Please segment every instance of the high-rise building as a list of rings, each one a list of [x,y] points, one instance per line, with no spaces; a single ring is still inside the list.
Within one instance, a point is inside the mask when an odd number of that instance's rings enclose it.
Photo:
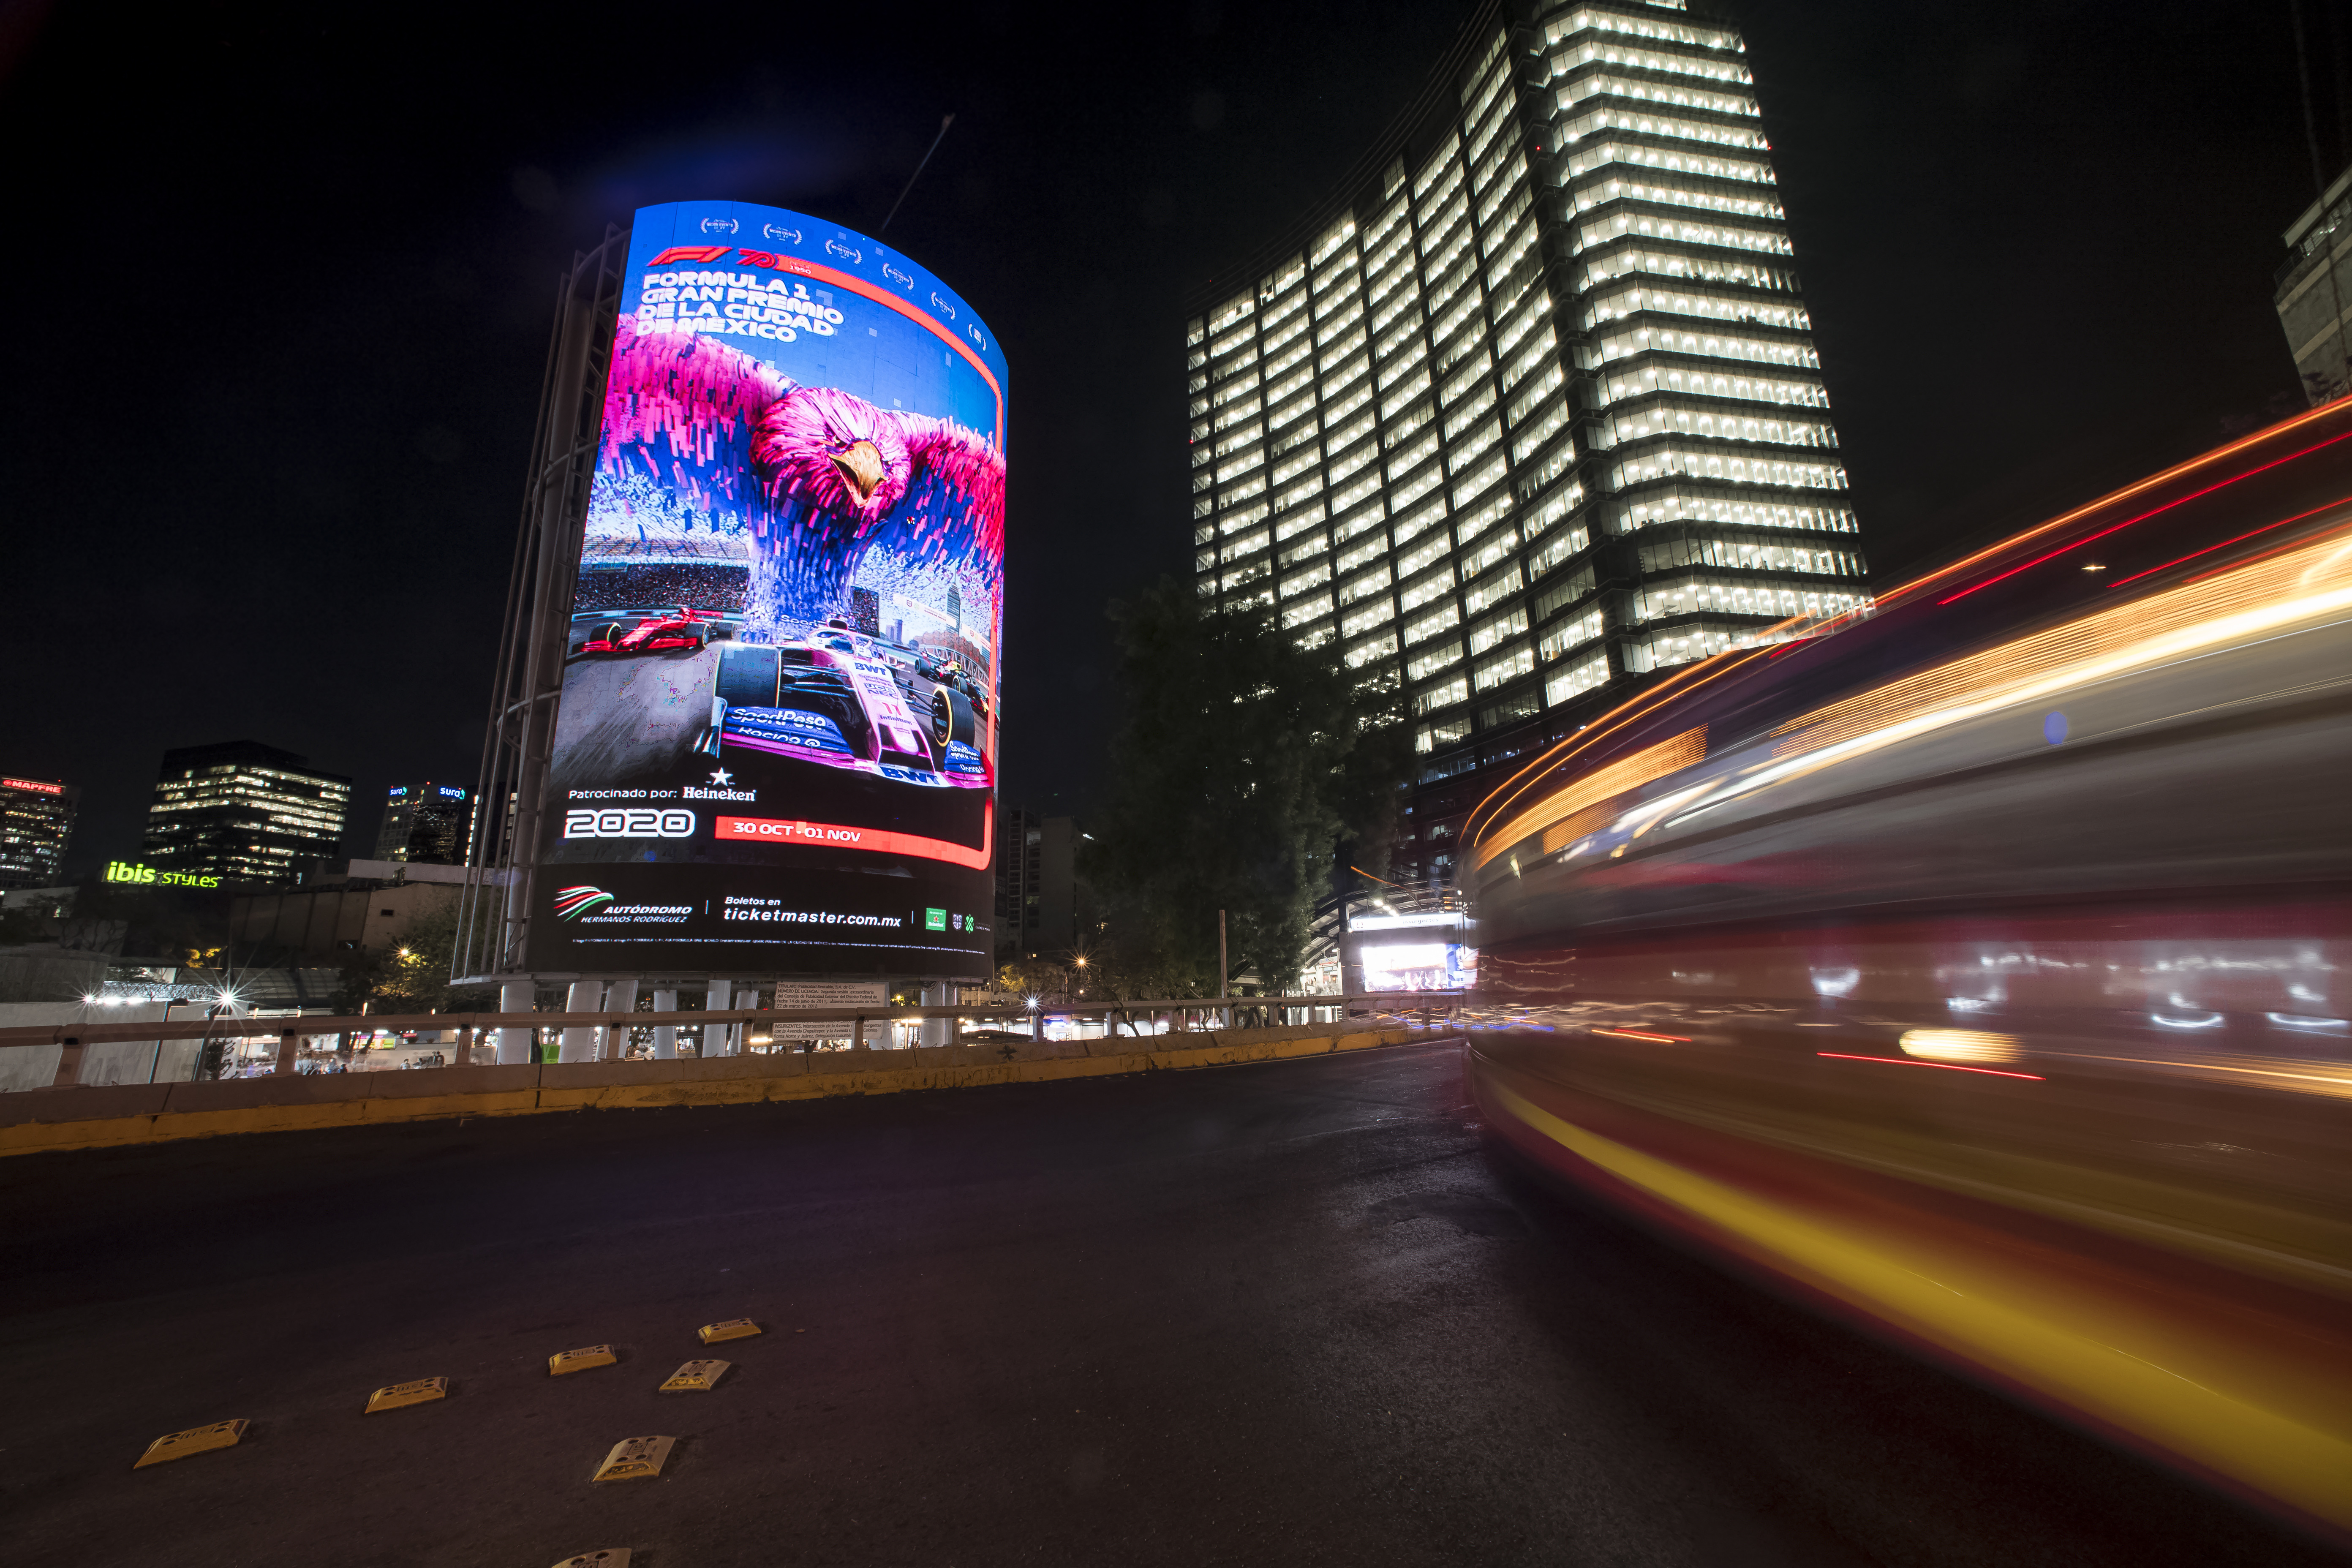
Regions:
[[[391,786],[375,848],[375,859],[419,864],[463,865],[470,841],[473,804],[468,791],[461,787],[428,782]]]
[[[2352,384],[2352,346],[2347,345],[2346,321],[2352,314],[2352,168],[2346,169],[2282,236],[2290,254],[2274,279],[2274,303],[2309,405],[2315,406],[2343,394]]]
[[[337,854],[350,802],[350,779],[311,769],[306,758],[247,740],[165,752],[142,845],[142,858],[163,870],[219,877],[227,881],[285,884],[298,880],[307,862]]]
[[[50,887],[60,883],[64,853],[72,831],[80,792],[78,786],[17,776],[0,776],[0,888]]]
[[[1016,808],[1007,808],[1000,815],[995,870],[998,948],[1020,957],[1039,956],[1058,960],[1076,942],[1076,856],[1081,836],[1075,818],[1042,816]]]
[[[1409,837],[1393,861],[1407,881],[1452,881],[1454,833],[1487,786],[1527,754],[1574,730],[1659,671],[1758,639],[1783,622],[1866,608],[1864,558],[1742,39],[1727,24],[1687,15],[1679,0],[1587,0],[1506,7],[1487,0],[1412,104],[1327,201],[1277,241],[1194,294],[1187,325],[1192,511],[1199,594],[1212,606],[1266,605],[1304,642],[1337,641],[1348,663],[1402,688],[1418,752]]]

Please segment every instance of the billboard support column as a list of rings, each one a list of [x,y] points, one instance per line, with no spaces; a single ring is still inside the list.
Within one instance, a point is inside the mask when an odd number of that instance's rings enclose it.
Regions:
[[[654,1029],[653,1055],[657,1059],[676,1059],[677,1026],[673,1024],[657,1024]],[[656,988],[653,994],[653,1010],[656,1015],[675,1014],[677,1010],[679,991],[674,987],[666,989]]]
[[[704,1026],[699,1054],[705,1058],[727,1055],[727,1030],[724,1026],[713,1024]],[[732,983],[725,980],[712,980],[706,992],[705,1009],[715,1013],[728,1010],[732,1004]]]
[[[924,1017],[919,1025],[919,1042],[925,1047],[935,1047],[952,1043],[956,1022],[953,1018]],[[920,994],[920,1005],[927,1008],[946,1006],[953,1005],[953,987],[943,981],[925,984]]]
[[[534,1055],[535,1028],[501,1026],[498,1030],[496,1058],[499,1065],[522,1065],[531,1061]],[[536,984],[528,979],[505,982],[500,987],[499,1011],[503,1014],[529,1014],[534,1009]]]
[[[561,1063],[586,1062],[594,1059],[596,1041],[601,1031],[593,1026],[572,1026],[562,1029],[558,1058]],[[583,980],[572,983],[568,992],[565,1011],[572,1014],[602,1012],[604,989],[603,982]]]
[[[607,991],[604,1010],[607,1012],[635,1011],[641,982],[637,977],[626,977],[611,982]],[[604,1045],[597,1058],[601,1060],[625,1059],[633,1024],[610,1024],[603,1030]]]
[[[750,1024],[747,1020],[735,1024],[730,1031],[728,1055],[740,1057],[748,1051]],[[734,1005],[737,1011],[747,1011],[756,1009],[759,1004],[759,991],[755,985],[747,989],[739,989],[735,994]]]

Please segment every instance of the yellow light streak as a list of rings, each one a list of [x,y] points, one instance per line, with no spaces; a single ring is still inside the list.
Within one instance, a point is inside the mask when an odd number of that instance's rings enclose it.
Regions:
[[[1921,1229],[1871,1228],[1728,1185],[1572,1124],[1516,1092],[1489,1069],[1481,1075],[1504,1110],[1536,1132],[1859,1310],[1914,1332],[1932,1344],[2338,1527],[2352,1526],[2352,1493],[2342,1481],[2352,1470],[2352,1437],[2311,1423],[2314,1409],[2352,1410],[2352,1386],[2292,1411],[2274,1408],[2278,1373],[2273,1348],[2164,1316],[2136,1300],[2073,1281],[2032,1274],[1997,1252]],[[2346,1381],[2340,1366],[2312,1364],[2297,1369],[2302,1386],[2336,1388]]]
[[[2022,1055],[2019,1040],[2013,1036],[1988,1032],[1936,1028],[1906,1030],[1899,1038],[1900,1048],[1909,1056],[1940,1061],[1965,1062],[2006,1062],[2017,1060]]]
[[[1776,756],[1801,754],[1881,729],[1948,703],[1983,701],[2011,689],[2050,689],[2097,677],[2074,674],[2121,658],[2116,669],[2166,655],[2162,645],[2187,633],[2180,649],[2225,641],[2326,609],[2347,576],[2345,552],[2329,542],[2134,601],[1888,683],[1791,720],[1772,732],[1791,737],[1776,749]]]
[[[1530,806],[1481,843],[1475,864],[1481,868],[1529,834],[1549,826],[1541,846],[1545,854],[1555,852],[1578,836],[1570,819],[1580,811],[1703,760],[1706,747],[1706,728],[1701,724],[1584,775]]]

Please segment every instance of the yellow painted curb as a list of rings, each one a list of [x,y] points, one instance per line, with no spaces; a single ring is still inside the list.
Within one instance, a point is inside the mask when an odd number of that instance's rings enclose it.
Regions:
[[[749,1073],[737,1077],[540,1087],[414,1096],[390,1096],[50,1121],[26,1121],[0,1127],[0,1156],[126,1146],[195,1138],[483,1116],[793,1101],[951,1088],[971,1088],[1233,1065],[1358,1050],[1433,1037],[1416,1029],[1393,1028],[1303,1036],[1291,1029],[1264,1031],[1281,1039],[1252,1039],[1249,1032],[1228,1032],[1200,1047],[1171,1049],[1150,1047],[1107,1056],[1061,1057],[899,1067],[885,1065],[888,1053],[868,1069]]]

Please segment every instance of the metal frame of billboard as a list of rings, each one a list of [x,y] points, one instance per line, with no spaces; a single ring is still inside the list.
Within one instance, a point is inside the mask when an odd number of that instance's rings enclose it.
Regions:
[[[477,818],[461,898],[452,978],[470,982],[521,978],[537,870],[537,853],[578,552],[574,547],[588,509],[630,232],[609,225],[603,244],[576,257],[557,282],[554,319],[510,579],[476,800]]]

